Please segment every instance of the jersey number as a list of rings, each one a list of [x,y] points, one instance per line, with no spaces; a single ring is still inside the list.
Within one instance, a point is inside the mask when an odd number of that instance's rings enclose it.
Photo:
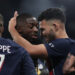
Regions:
[[[1,54],[0,55],[0,72],[1,70],[4,62],[5,56],[6,55]]]

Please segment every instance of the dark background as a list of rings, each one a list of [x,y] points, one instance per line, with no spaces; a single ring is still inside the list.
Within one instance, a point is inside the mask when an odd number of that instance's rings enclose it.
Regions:
[[[53,7],[59,7],[63,9],[65,11],[67,19],[66,26],[66,30],[68,34],[71,38],[75,39],[75,0],[0,0],[0,12],[4,17],[4,22],[5,30],[3,36],[3,37],[8,38],[10,38],[10,35],[7,29],[8,29],[8,23],[9,19],[13,16],[15,10],[16,10],[20,13],[19,14],[23,12],[31,13],[33,16],[38,17],[38,16],[40,13],[41,12],[48,8]]]

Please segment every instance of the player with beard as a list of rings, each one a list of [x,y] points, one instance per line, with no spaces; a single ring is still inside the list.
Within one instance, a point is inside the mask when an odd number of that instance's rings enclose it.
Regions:
[[[11,19],[9,23],[9,32],[10,32],[12,36],[15,41],[16,42],[22,46],[27,49],[28,52],[32,55],[36,56],[40,57],[39,56],[44,58],[48,58],[49,62],[50,61],[52,62],[48,64],[52,64],[53,75],[63,75],[63,73],[62,68],[67,55],[71,49],[72,45],[75,44],[74,40],[70,39],[67,34],[65,29],[65,25],[66,19],[64,13],[61,9],[57,8],[50,8],[46,10],[40,14],[38,19],[40,23],[40,26],[42,31],[43,37],[44,35],[48,38],[45,40],[48,40],[48,43],[36,45],[31,44],[31,43],[22,37],[20,35],[16,30],[15,28],[16,22],[16,16]],[[45,34],[47,33],[48,35]],[[15,21],[15,25],[14,23]]]

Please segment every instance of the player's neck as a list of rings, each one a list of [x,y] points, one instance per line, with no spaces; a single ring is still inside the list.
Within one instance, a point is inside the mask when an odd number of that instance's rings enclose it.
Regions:
[[[69,38],[66,32],[64,31],[60,31],[56,37],[57,38]]]

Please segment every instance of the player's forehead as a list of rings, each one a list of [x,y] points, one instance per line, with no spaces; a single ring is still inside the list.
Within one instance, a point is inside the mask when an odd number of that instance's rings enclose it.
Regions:
[[[27,23],[38,23],[37,19],[34,17],[30,17],[32,18],[28,18],[26,19]]]

